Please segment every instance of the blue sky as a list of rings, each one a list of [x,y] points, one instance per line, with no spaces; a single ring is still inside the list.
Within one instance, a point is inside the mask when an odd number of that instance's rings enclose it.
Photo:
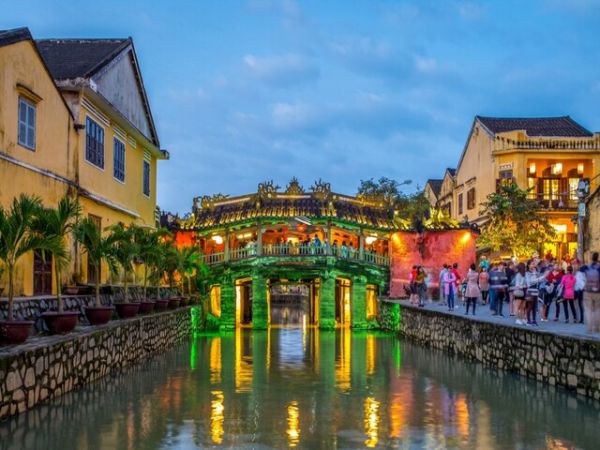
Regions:
[[[600,0],[406,1],[314,1],[272,0],[161,2],[152,0],[84,2],[56,0],[51,2],[0,0],[0,29],[28,26],[36,38],[59,37],[133,37],[162,145],[173,157],[159,167],[159,204],[163,209],[188,213],[194,196],[220,192],[235,195],[253,192],[259,182],[272,179],[282,187],[295,175],[307,189],[318,177],[330,182],[337,192],[354,193],[361,179],[384,176],[400,180],[413,179],[412,189],[429,179],[443,176],[444,167],[456,165],[475,115],[508,116],[570,115],[593,132],[600,129]]]

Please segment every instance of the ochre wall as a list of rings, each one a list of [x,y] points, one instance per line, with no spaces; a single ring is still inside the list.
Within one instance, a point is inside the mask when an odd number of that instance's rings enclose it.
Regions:
[[[460,230],[436,231],[427,231],[420,235],[415,232],[395,232],[392,236],[390,243],[391,270],[390,277],[390,297],[396,298],[405,296],[404,286],[408,284],[409,273],[414,265],[422,265],[430,277],[430,288],[437,288],[439,284],[439,273],[444,263],[459,263],[458,271],[462,274],[466,274],[469,266],[476,261],[476,234],[470,230],[462,229]]]

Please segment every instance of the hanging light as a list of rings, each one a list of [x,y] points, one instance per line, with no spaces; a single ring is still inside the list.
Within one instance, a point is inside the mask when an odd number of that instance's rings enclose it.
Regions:
[[[577,172],[579,175],[583,175],[584,171],[584,163],[578,163],[577,166]]]
[[[529,172],[530,174],[534,175],[538,172],[537,171],[536,163],[531,163],[529,167]]]
[[[554,175],[558,175],[562,173],[563,167],[562,163],[556,163],[551,166],[552,168],[552,172]]]

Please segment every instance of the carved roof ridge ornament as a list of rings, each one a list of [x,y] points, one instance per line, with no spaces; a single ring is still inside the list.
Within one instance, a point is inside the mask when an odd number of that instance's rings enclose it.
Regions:
[[[301,195],[305,193],[304,189],[300,184],[299,180],[294,176],[290,181],[287,186],[285,192],[285,194],[296,195]]]
[[[315,198],[316,198],[322,201],[328,201],[331,196],[331,187],[330,183],[323,182],[321,178],[320,178],[314,182],[314,183],[310,188]]]
[[[218,202],[229,198],[229,195],[225,194],[218,193],[211,196],[206,195],[201,197],[196,197],[194,200],[194,206],[196,206],[199,199],[201,209],[213,209]]]

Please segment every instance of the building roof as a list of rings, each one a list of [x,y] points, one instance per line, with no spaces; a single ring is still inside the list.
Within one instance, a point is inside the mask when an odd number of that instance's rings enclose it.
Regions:
[[[435,196],[438,197],[441,191],[441,188],[443,183],[443,179],[428,179],[426,185],[427,183],[430,187]]]
[[[86,78],[90,77],[109,62],[126,47],[131,44],[131,38],[124,39],[46,39],[36,40],[39,50],[54,78],[58,80],[81,78]]]
[[[573,120],[570,116],[552,117],[522,118],[501,118],[476,116],[476,119],[493,134],[519,130],[524,130],[530,138],[535,136],[560,137],[590,137],[594,134]]]
[[[447,168],[446,171],[453,177],[455,177],[457,168]]]
[[[8,45],[25,40],[31,40],[32,38],[29,29],[25,27],[18,28],[9,30],[0,30],[0,47]]]

